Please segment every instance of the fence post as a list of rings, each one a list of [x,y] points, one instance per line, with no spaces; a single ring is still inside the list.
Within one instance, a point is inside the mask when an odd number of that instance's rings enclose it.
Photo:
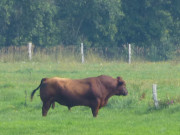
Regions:
[[[30,41],[28,44],[28,53],[29,59],[31,62],[32,58],[32,43]]]
[[[129,44],[129,64],[131,64],[131,44]]]
[[[81,51],[82,59],[82,63],[84,63],[84,54],[83,43],[81,43]]]
[[[156,109],[159,107],[157,96],[157,84],[153,84],[153,98]]]

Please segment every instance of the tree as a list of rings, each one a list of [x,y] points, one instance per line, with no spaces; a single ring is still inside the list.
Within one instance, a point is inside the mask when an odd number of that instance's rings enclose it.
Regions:
[[[88,42],[91,45],[99,45],[103,46],[104,45],[106,46],[114,43],[115,41],[115,36],[117,32],[116,23],[118,17],[121,17],[122,14],[120,6],[121,6],[120,1],[121,0],[114,0],[110,1],[106,0],[80,0],[76,1],[72,0],[63,0],[55,2],[58,3],[59,9],[58,17],[59,19],[59,28],[62,29],[62,33],[63,43],[66,44],[75,44],[82,41]]]
[[[1,27],[0,32],[0,46],[6,45],[5,44],[7,40],[6,35],[6,33],[7,32],[10,22],[10,18],[11,14],[13,11],[12,4],[13,6],[13,1],[5,0],[1,0],[0,3],[0,29]]]
[[[130,0],[132,1],[124,0],[36,0],[1,0],[0,3],[0,46],[6,45],[23,45],[30,41],[39,46],[49,46],[61,44],[66,45],[74,45],[83,42],[91,47],[94,46],[121,46],[127,43],[133,43],[137,46],[161,46],[169,48],[173,45],[179,44],[180,38],[180,22],[179,18],[180,14],[180,4],[179,0]]]
[[[1,12],[5,15],[1,16],[5,18],[6,19],[0,19],[5,21],[4,22],[0,21],[3,28],[1,32],[6,40],[3,43],[3,45],[23,45],[30,41],[37,45],[45,45],[43,46],[52,45],[56,45],[58,42],[56,35],[57,30],[56,28],[56,24],[54,21],[54,16],[56,13],[56,8],[53,3],[52,4],[50,0],[40,0],[36,1],[32,0],[33,1],[25,0],[20,0],[16,1],[12,0],[5,0],[1,1]],[[0,36],[0,40],[2,40],[3,36]]]
[[[42,46],[55,45],[57,45],[58,44],[60,39],[59,39],[57,27],[56,28],[55,16],[57,11],[57,7],[54,5],[54,1],[48,0],[40,0],[36,1],[32,1],[30,4],[30,14],[32,14],[28,17],[31,17],[28,19],[30,23],[31,24],[30,29],[28,32],[29,37],[34,44]]]
[[[168,37],[169,35],[168,26],[171,25],[172,21],[171,15],[167,9],[165,7],[169,2],[169,0],[166,1],[162,0],[150,0],[152,1],[146,0],[132,0],[130,1],[122,0],[122,4],[124,15],[123,21],[119,22],[119,34],[121,38],[119,39],[119,43],[134,43],[139,46],[145,46],[158,45],[161,41],[163,37]]]
[[[180,43],[180,7],[179,9],[180,5],[180,1],[178,0],[174,0],[170,2],[169,10],[171,14],[173,21],[173,25],[169,28],[170,30],[171,39],[173,39],[170,41],[174,43],[174,45],[179,45]]]

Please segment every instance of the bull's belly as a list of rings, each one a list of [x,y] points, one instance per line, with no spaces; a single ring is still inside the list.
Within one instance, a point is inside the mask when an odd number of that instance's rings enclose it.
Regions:
[[[91,106],[91,100],[83,98],[79,98],[69,97],[57,97],[55,100],[55,102],[57,102],[62,105],[70,107],[77,106]]]

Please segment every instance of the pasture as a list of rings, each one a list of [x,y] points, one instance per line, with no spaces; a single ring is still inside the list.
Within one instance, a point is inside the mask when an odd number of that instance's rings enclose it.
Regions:
[[[76,62],[72,63],[66,62],[42,62],[0,62],[0,135],[51,135],[93,135],[144,135],[176,135],[180,134],[180,63],[176,62],[158,62],[154,63],[150,62],[128,64],[123,62],[94,62],[82,64]],[[114,96],[109,100],[108,105],[99,111],[97,118],[93,118],[90,108],[86,107],[75,107],[68,111],[67,107],[65,107],[56,103],[55,109],[50,109],[48,113],[47,117],[41,117],[41,110],[42,104],[39,96],[39,91],[37,91],[32,102],[30,100],[30,95],[33,89],[34,89],[40,84],[40,80],[45,77],[52,77],[54,76],[70,78],[83,78],[101,75],[102,74],[109,75],[113,77],[122,76],[126,82],[129,95],[125,97]],[[157,84],[158,97],[160,105],[158,110],[154,108],[154,103],[152,99],[152,86],[153,82]]]

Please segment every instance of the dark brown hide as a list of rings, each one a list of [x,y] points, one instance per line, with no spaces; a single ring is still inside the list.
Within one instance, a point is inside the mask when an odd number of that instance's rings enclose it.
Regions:
[[[114,95],[124,95],[124,96],[128,94],[128,90],[127,92],[126,87],[125,81],[120,77],[117,77],[116,79],[109,76],[101,75],[101,76],[82,79],[78,79],[74,80],[65,78],[60,78],[56,77],[52,78],[45,78],[41,80],[41,84],[33,91],[31,95],[31,99],[32,99],[35,92],[40,88],[40,96],[43,103],[42,112],[42,116],[46,116],[51,104],[54,109],[55,102],[58,102],[59,104],[67,106],[69,109],[74,106],[87,106],[91,108],[94,117],[96,117],[98,113],[99,109],[107,104],[109,98]]]

